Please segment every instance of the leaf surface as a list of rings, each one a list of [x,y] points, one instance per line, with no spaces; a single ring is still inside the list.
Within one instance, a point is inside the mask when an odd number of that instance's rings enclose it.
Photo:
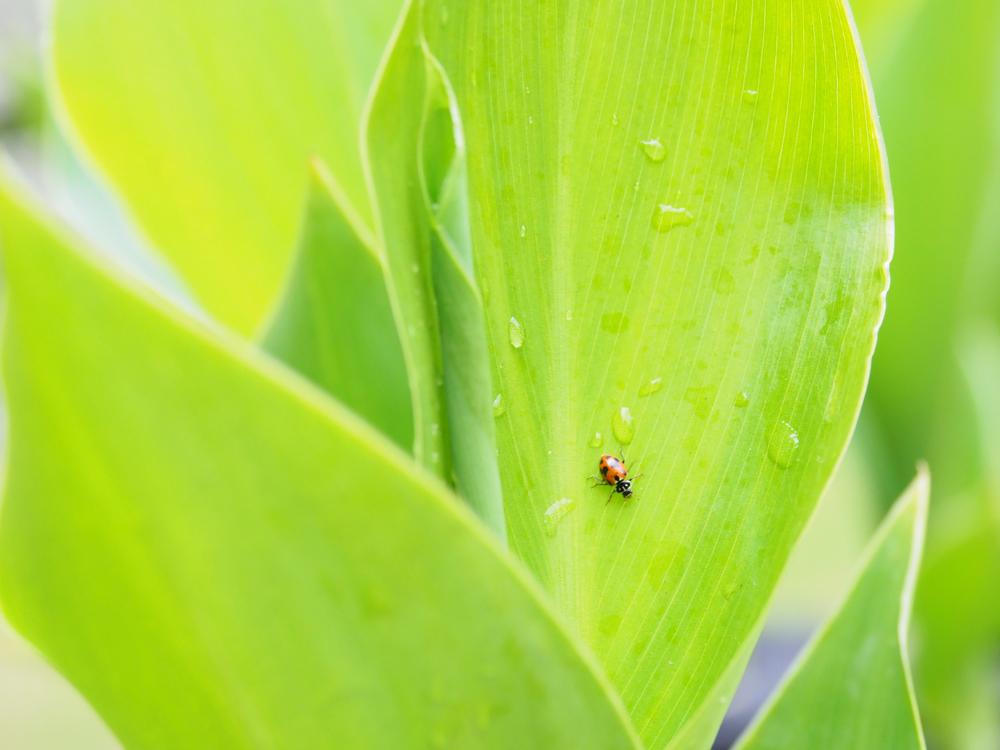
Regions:
[[[505,407],[496,424],[509,541],[598,654],[649,747],[663,747],[699,714],[751,637],[793,542],[808,517],[853,427],[882,310],[890,225],[880,143],[861,64],[843,6],[835,0],[774,4],[662,2],[453,3],[425,1],[421,32],[454,90],[467,155],[474,272],[483,297],[494,385]],[[617,453],[621,444],[636,481],[633,501],[608,500],[609,487],[590,488],[601,452]],[[711,742],[711,720],[684,736],[695,745]]]
[[[737,745],[739,750],[764,750],[795,747],[924,749],[925,745],[910,674],[907,636],[926,523],[929,478],[924,469],[890,512],[870,544],[861,572],[842,606],[809,645],[767,705]]]
[[[0,191],[0,239],[10,293],[4,351],[4,374],[12,430],[6,491],[0,518],[0,591],[6,616],[88,697],[126,747],[154,748],[515,747],[527,736],[545,747],[634,748],[627,721],[590,664],[556,622],[532,581],[504,558],[493,540],[447,491],[362,421],[288,370],[225,334],[190,320],[134,285],[101,270],[41,223],[9,193]]]
[[[56,3],[53,19],[52,63],[56,88],[71,131],[123,197],[151,242],[170,258],[207,310],[246,333],[255,330],[275,298],[294,244],[296,227],[308,184],[308,159],[317,155],[331,167],[352,207],[367,225],[371,221],[358,146],[360,115],[377,65],[400,6],[398,0],[278,2],[267,0],[153,0],[136,4],[127,0],[69,0]]]
[[[407,451],[412,448],[413,431],[408,379],[386,284],[385,269],[375,249],[371,235],[350,212],[345,196],[323,164],[313,163],[311,188],[300,236],[297,257],[280,303],[263,339],[263,348],[285,362],[354,410]]]

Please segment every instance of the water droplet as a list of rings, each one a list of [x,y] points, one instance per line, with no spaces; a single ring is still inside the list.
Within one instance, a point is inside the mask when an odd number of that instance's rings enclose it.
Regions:
[[[525,224],[521,224],[519,228],[519,235],[521,238],[525,238],[527,233],[527,228]]]
[[[616,439],[623,445],[627,445],[631,443],[634,436],[634,423],[630,408],[625,405],[615,411],[612,420],[612,431]]]
[[[755,89],[745,89],[742,93],[742,97],[745,102],[752,104],[756,103],[759,95],[759,91]]]
[[[534,119],[532,115],[528,115],[527,120],[527,121],[529,125],[533,125],[534,123]]]
[[[666,153],[666,148],[657,137],[646,140],[639,141],[644,153],[652,162],[657,163],[661,162],[665,159]]]
[[[652,227],[660,233],[665,233],[676,227],[690,225],[694,220],[694,216],[688,209],[681,207],[676,207],[669,204],[661,203],[656,206],[653,214],[652,223]]]
[[[729,271],[723,268],[719,268],[716,272],[713,279],[713,286],[716,292],[722,295],[729,295],[735,290],[735,279]]]
[[[620,333],[628,327],[629,322],[627,316],[623,313],[618,312],[614,313],[607,313],[601,316],[600,325],[604,331],[615,334]]]
[[[411,269],[412,273],[417,274],[419,274],[420,269],[418,264],[416,263],[415,263],[411,265]]]
[[[505,412],[505,406],[502,394],[498,393],[492,403],[493,413],[495,417],[501,417]]]
[[[436,436],[440,434],[440,424],[437,422],[432,422],[430,429],[432,435]]]
[[[768,455],[772,462],[780,469],[786,469],[793,465],[800,442],[797,430],[788,421],[780,421],[771,431],[768,438]]]
[[[559,524],[575,509],[575,502],[569,498],[561,498],[549,506],[544,513],[544,525],[546,534],[551,537],[555,537]]]
[[[649,396],[660,391],[663,385],[663,381],[661,377],[654,377],[640,387],[638,394],[641,397]]]
[[[573,311],[569,309],[565,311],[565,320],[568,321],[572,321],[574,318]]]
[[[744,408],[748,406],[750,400],[749,395],[746,391],[740,391],[736,396],[734,400],[734,405],[738,408]]]
[[[588,444],[592,448],[600,448],[603,442],[603,437],[601,432],[596,431],[593,435]]]
[[[509,340],[512,347],[519,350],[524,344],[525,333],[522,325],[516,318],[512,316],[509,322]]]
[[[613,113],[612,118],[612,125],[617,126],[619,123],[619,119],[617,113]]]

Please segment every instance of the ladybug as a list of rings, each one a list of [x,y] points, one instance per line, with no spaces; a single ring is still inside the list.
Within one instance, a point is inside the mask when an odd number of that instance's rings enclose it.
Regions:
[[[609,454],[605,454],[600,457],[599,468],[600,474],[606,484],[613,485],[614,489],[609,497],[608,503],[615,493],[619,493],[626,499],[632,497],[632,481],[627,479],[628,471],[623,460]]]

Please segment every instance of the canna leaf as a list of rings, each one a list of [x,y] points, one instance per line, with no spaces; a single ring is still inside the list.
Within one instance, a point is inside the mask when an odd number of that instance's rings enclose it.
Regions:
[[[265,350],[287,363],[363,417],[407,451],[412,448],[413,430],[407,375],[386,285],[385,269],[373,246],[373,238],[350,212],[348,202],[327,169],[320,163],[314,161],[310,194],[299,241],[298,255],[284,293],[262,342]]]
[[[369,227],[371,216],[358,149],[360,115],[381,54],[399,9],[399,0],[279,2],[267,0],[150,0],[139,4],[125,0],[59,0],[54,9],[52,56],[55,87],[68,127],[124,199],[153,244],[173,262],[205,308],[242,332],[254,332],[275,299],[294,245],[296,226],[308,185],[308,159],[317,155],[333,170],[350,206]]]
[[[862,65],[843,5],[835,0],[712,6],[692,2],[456,3],[424,0],[420,20],[425,46],[452,86],[467,155],[471,235],[476,282],[482,291],[494,386],[505,407],[496,424],[508,539],[604,663],[647,747],[658,748],[681,736],[693,746],[709,744],[718,716],[702,709],[739,669],[792,544],[809,516],[855,423],[886,287],[890,224],[882,151]],[[600,454],[623,448],[636,481],[633,500],[607,502],[610,487],[590,488]],[[372,112],[369,128],[420,104],[417,80],[395,89],[395,108]],[[392,159],[398,182],[408,179],[405,160]],[[388,194],[376,181],[380,206]]]
[[[923,468],[878,530],[869,547],[860,574],[842,606],[806,648],[773,697],[735,747],[741,750],[762,750],[794,747],[923,749],[925,744],[914,694],[907,650],[907,636],[926,523],[929,477]]]
[[[3,361],[11,434],[6,492],[0,517],[0,593],[6,615],[92,703],[127,748],[515,747],[527,736],[546,747],[636,748],[626,718],[589,661],[560,627],[533,584],[448,492],[361,420],[290,371],[227,335],[188,318],[138,287],[99,268],[4,189],[0,193],[0,239],[9,293]]]

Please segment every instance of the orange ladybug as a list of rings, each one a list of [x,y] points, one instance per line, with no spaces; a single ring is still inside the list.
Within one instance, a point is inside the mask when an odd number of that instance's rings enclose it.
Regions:
[[[608,502],[616,492],[629,499],[632,495],[632,482],[627,478],[628,472],[623,460],[609,454],[605,454],[600,457],[599,468],[601,476],[605,482],[614,487]]]

